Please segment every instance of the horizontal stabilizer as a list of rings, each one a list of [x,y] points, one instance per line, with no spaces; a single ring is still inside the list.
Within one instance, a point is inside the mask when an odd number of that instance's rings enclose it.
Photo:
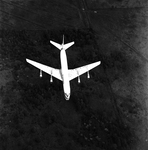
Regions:
[[[66,44],[61,44],[61,45],[53,41],[51,41],[49,42],[60,50],[63,48],[65,50],[72,46],[74,43],[75,42],[71,42]]]
[[[72,46],[74,43],[75,42],[71,42],[63,45],[63,49],[65,50]]]
[[[60,50],[62,49],[62,45],[59,44],[53,41],[51,41],[49,42]]]

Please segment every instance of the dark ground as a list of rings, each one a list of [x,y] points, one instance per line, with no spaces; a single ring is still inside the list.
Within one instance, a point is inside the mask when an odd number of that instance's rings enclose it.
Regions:
[[[2,14],[0,35],[1,43],[0,55],[1,61],[1,74],[8,69],[11,76],[11,81],[1,75],[0,102],[0,150],[120,150],[148,150],[147,137],[147,71],[146,73],[147,57],[146,45],[147,37],[144,33],[147,26],[145,19],[146,10],[142,7],[138,8],[120,8],[108,7],[112,5],[108,1],[102,4],[98,4],[99,7],[95,13],[96,3],[87,3],[84,1],[64,1],[60,2],[56,1],[30,1],[11,3],[3,1],[1,7],[0,13]],[[65,42],[75,41],[75,45],[66,51],[70,68],[74,68],[100,60],[102,62],[100,66],[90,71],[91,79],[87,80],[86,74],[81,76],[81,84],[78,84],[76,79],[71,82],[72,95],[69,101],[64,100],[62,83],[55,78],[52,84],[49,82],[50,76],[43,72],[43,78],[39,78],[39,70],[26,63],[25,59],[28,58],[56,68],[60,68],[59,50],[53,47],[49,42],[51,40],[61,43],[63,33],[65,36]]]

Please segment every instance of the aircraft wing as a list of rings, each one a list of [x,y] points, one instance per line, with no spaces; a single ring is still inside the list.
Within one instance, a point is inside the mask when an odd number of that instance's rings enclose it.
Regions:
[[[30,64],[43,71],[47,73],[48,74],[49,74],[62,81],[63,81],[61,76],[60,69],[56,69],[42,64],[28,59],[25,60]]]
[[[73,69],[70,69],[68,70],[69,72],[68,71],[69,81],[85,73],[99,65],[100,65],[101,61],[99,61],[88,65]]]

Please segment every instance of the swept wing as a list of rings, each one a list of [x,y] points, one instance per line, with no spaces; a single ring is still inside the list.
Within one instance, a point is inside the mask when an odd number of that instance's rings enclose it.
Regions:
[[[26,59],[27,62],[32,65],[45,72],[48,74],[49,74],[62,81],[61,73],[60,69],[56,69],[42,64],[31,60],[30,59]]]
[[[69,81],[85,73],[99,65],[100,65],[101,61],[100,61],[87,65],[77,68],[73,69],[69,69],[68,71]]]

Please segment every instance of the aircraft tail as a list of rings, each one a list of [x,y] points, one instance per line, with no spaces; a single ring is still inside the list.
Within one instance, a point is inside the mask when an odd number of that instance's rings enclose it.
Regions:
[[[63,49],[65,50],[72,46],[74,43],[75,42],[71,42],[63,45]]]
[[[72,46],[74,43],[75,42],[69,42],[71,43],[64,44],[64,36],[63,34],[63,39],[62,44],[59,44],[53,41],[50,41],[51,45],[52,44],[60,50],[64,49],[65,50]]]
[[[62,46],[64,47],[61,47],[65,50],[72,46],[74,43],[75,42],[69,42],[71,43],[64,44],[64,36],[63,34],[63,39]]]
[[[62,49],[62,45],[59,44],[53,41],[51,41],[49,42],[60,50]]]

